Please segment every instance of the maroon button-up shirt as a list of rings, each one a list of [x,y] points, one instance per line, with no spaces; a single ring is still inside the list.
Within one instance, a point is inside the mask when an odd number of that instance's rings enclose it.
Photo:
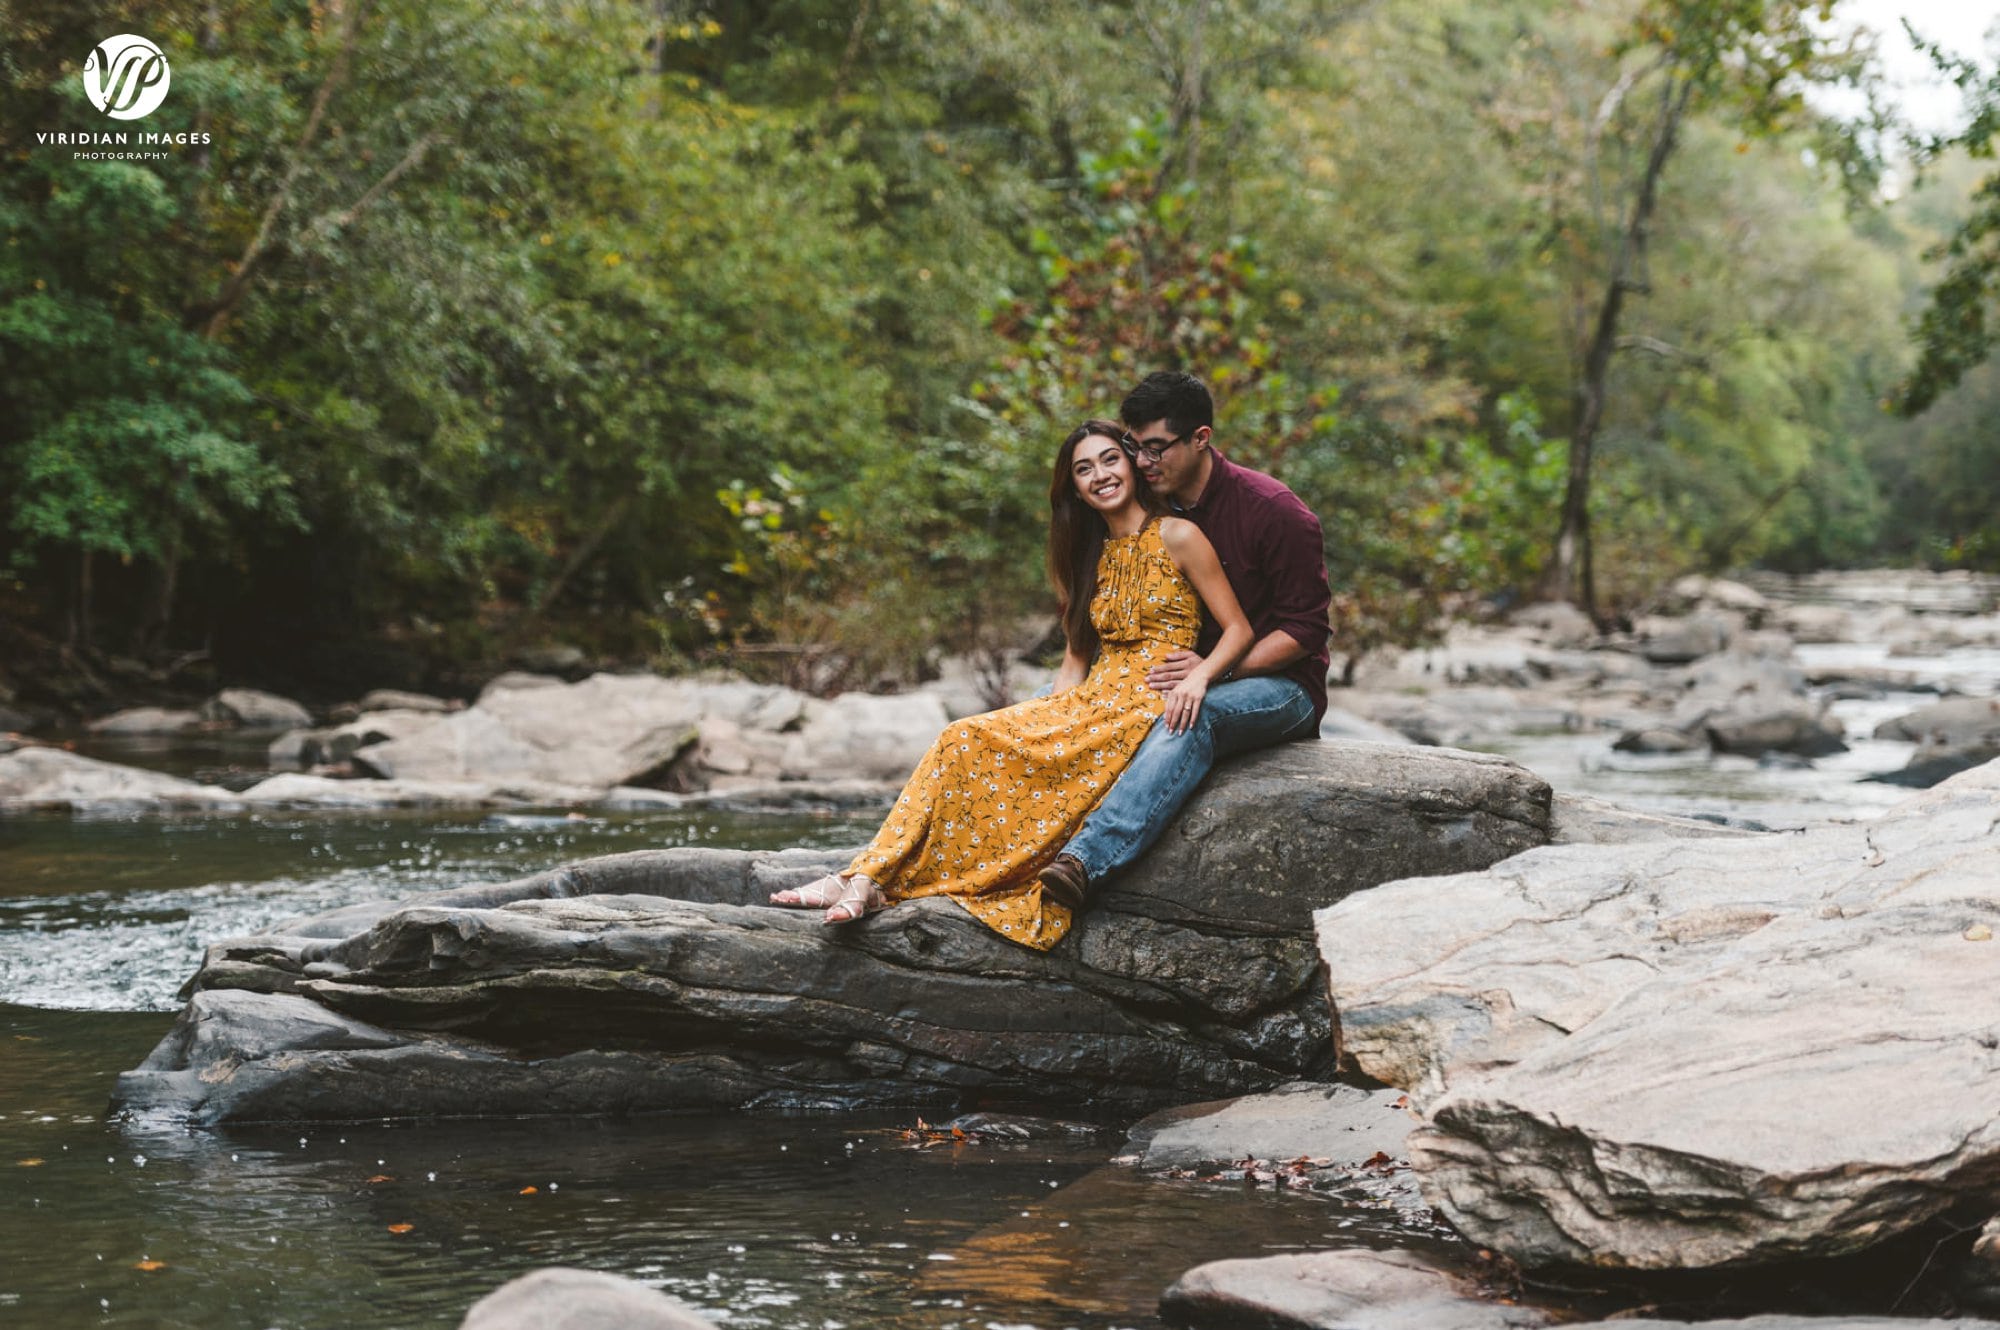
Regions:
[[[1276,674],[1299,681],[1313,702],[1316,725],[1327,709],[1331,593],[1325,567],[1321,524],[1315,514],[1283,483],[1269,475],[1230,462],[1219,451],[1211,450],[1212,470],[1204,490],[1194,504],[1176,511],[1196,524],[1210,541],[1258,641],[1276,630],[1286,632],[1304,647],[1304,655]],[[1220,627],[1206,612],[1196,651],[1208,655],[1220,640]]]

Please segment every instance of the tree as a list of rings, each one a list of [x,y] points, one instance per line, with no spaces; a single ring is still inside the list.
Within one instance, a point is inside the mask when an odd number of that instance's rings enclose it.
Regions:
[[[1853,41],[1835,42],[1816,23],[1828,19],[1834,0],[1647,0],[1618,44],[1619,74],[1600,103],[1585,141],[1586,169],[1611,204],[1594,247],[1595,295],[1579,329],[1565,493],[1553,551],[1540,585],[1544,596],[1571,601],[1598,615],[1590,545],[1592,462],[1606,413],[1612,357],[1630,345],[1621,335],[1628,297],[1650,291],[1649,245],[1668,165],[1679,147],[1690,115],[1712,109],[1746,135],[1769,135],[1798,124],[1806,113],[1801,87],[1808,81],[1855,78],[1857,74]],[[1619,145],[1620,136],[1611,132],[1637,119],[1633,161],[1620,173],[1606,150]]]

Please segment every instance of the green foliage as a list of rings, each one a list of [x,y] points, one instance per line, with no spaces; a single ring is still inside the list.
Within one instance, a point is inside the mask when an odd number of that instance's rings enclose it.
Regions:
[[[342,6],[11,3],[0,90],[0,554],[51,612],[125,642],[203,643],[239,610],[334,634],[377,631],[462,654],[563,634],[605,652],[730,663],[826,687],[912,674],[935,653],[1018,646],[1052,606],[1040,563],[1054,444],[1153,368],[1187,367],[1215,387],[1224,451],[1287,479],[1323,517],[1341,651],[1423,637],[1449,608],[1531,585],[1556,527],[1580,342],[1621,225],[1615,178],[1643,165],[1648,118],[1676,77],[1701,80],[1611,389],[1593,502],[1600,581],[1635,600],[1685,565],[1900,557],[1983,561],[1992,549],[1984,360],[1993,200],[1977,197],[1925,337],[1942,349],[1919,375],[1968,385],[1917,426],[1886,422],[1875,404],[1903,368],[1888,317],[1918,281],[1917,253],[1965,213],[1901,222],[1855,204],[1868,164],[1796,97],[1799,80],[1851,76],[1850,56],[1811,36],[1803,0],[1623,0],[1607,7],[1465,0],[1179,0],[1145,7],[806,1],[721,8],[354,0]],[[32,135],[105,127],[76,76],[95,35],[152,32],[173,61],[173,93],[144,128],[211,136],[162,160],[83,160]]]

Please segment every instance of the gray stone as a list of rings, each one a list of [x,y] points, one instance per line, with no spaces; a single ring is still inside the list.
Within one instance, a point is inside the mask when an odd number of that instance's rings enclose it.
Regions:
[[[1825,644],[1856,641],[1854,619],[1847,610],[1836,606],[1812,605],[1788,605],[1778,611],[1777,624],[1798,643]]]
[[[598,674],[576,684],[505,675],[491,683],[473,708],[440,717],[425,717],[429,727],[355,749],[352,759],[374,775],[432,781],[527,781],[568,786],[668,785],[677,790],[702,789],[737,781],[864,779],[901,782],[948,721],[939,699],[922,694],[882,697],[852,694],[822,702],[787,689],[726,679],[666,679],[655,676]],[[356,722],[364,728],[379,723],[366,715]]]
[[[1615,751],[1641,753],[1678,753],[1707,750],[1707,740],[1682,730],[1668,727],[1653,726],[1624,732],[1612,745]]]
[[[362,749],[418,736],[445,719],[441,711],[393,709],[369,711],[346,723],[316,730],[289,733],[273,743],[270,753],[273,765],[278,765],[279,756],[296,748],[296,761],[289,764],[310,767],[346,762]]]
[[[297,702],[270,693],[252,689],[234,688],[221,691],[202,705],[200,715],[203,720],[248,729],[292,729],[310,726],[314,722],[310,712]]]
[[[2000,1311],[2000,1216],[1996,1216],[1984,1225],[1965,1260],[1955,1274],[1953,1284],[1961,1300],[1981,1310]]]
[[[1556,648],[1579,648],[1588,646],[1600,636],[1590,617],[1577,607],[1566,602],[1544,602],[1526,606],[1509,617],[1513,624],[1529,631],[1541,645]]]
[[[1702,725],[1712,747],[1719,752],[1754,756],[1776,751],[1811,757],[1846,751],[1844,728],[1818,704],[1794,701],[1769,703],[1754,703],[1709,714]]]
[[[1898,738],[1916,743],[1916,752],[1910,755],[1910,767],[1943,762],[1983,762],[2000,755],[2000,698],[1947,698],[1877,725],[1873,735],[1877,738]]]
[[[1319,733],[1322,739],[1361,740],[1394,744],[1407,744],[1413,741],[1401,732],[1349,712],[1338,706],[1330,705],[1323,718]]]
[[[1877,1243],[1958,1205],[1999,1200],[2000,942],[2000,764],[1988,764],[1867,822],[1748,837],[1535,850],[1480,873],[1384,885],[1316,915],[1345,1053],[1366,1073],[1410,1090],[1429,1120],[1412,1138],[1413,1161],[1433,1202],[1466,1236],[1529,1265],[1572,1263],[1652,1269],[1733,1265],[1840,1255]]]
[[[1049,954],[1006,943],[948,899],[916,900],[840,930],[821,926],[816,912],[766,908],[768,894],[844,863],[845,854],[674,850],[608,857],[514,882],[350,909],[212,946],[190,987],[196,998],[152,1061],[119,1081],[122,1105],[202,1122],[879,1103],[949,1104],[969,1095],[1127,1108],[1243,1093],[1325,1075],[1335,1050],[1310,932],[1312,909],[1390,876],[1480,868],[1548,839],[1549,788],[1504,759],[1398,746],[1307,742],[1258,753],[1220,768],[1162,839]],[[395,1034],[396,1047],[316,1050],[256,1058],[206,1051],[200,1033],[231,989],[259,993]]]
[[[461,704],[428,694],[394,689],[375,689],[363,696],[356,705],[359,712],[405,711],[443,713],[458,709]]]
[[[1407,1158],[1406,1141],[1416,1119],[1408,1107],[1409,1095],[1397,1090],[1367,1090],[1344,1084],[1306,1083],[1283,1086],[1267,1093],[1176,1107],[1150,1115],[1132,1128],[1122,1154],[1146,1170],[1187,1169],[1252,1161],[1276,1163],[1306,1159],[1319,1167],[1360,1165],[1380,1154],[1399,1159]]]
[[[1197,1330],[1507,1330],[1548,1325],[1553,1318],[1539,1308],[1506,1305],[1479,1295],[1472,1280],[1411,1251],[1342,1250],[1210,1262],[1188,1271],[1161,1296],[1161,1316],[1169,1325]]]
[[[1678,619],[1651,618],[1640,621],[1636,629],[1640,639],[1638,651],[1647,660],[1656,664],[1685,664],[1723,650],[1742,626],[1740,617],[1709,611]]]
[[[805,707],[803,722],[786,746],[782,775],[790,779],[856,778],[903,782],[951,720],[941,699],[929,694],[876,695],[847,693],[827,701],[810,700]]]
[[[123,710],[87,723],[86,729],[93,734],[112,735],[145,735],[172,734],[196,728],[202,724],[202,715],[192,710],[139,707]]]
[[[1588,796],[1558,793],[1552,805],[1551,844],[1623,844],[1661,839],[1739,837],[1755,833],[1705,820],[1634,810]]]
[[[92,759],[51,747],[25,746],[0,756],[0,812],[65,811],[76,813],[119,813],[168,809],[188,811],[232,809],[243,807],[238,797],[228,791],[155,772]]]
[[[303,773],[285,773],[269,777],[234,797],[248,806],[309,809],[462,808],[586,805],[598,802],[600,792],[592,787],[563,786],[529,781],[510,782],[387,780],[345,780]]]
[[[628,1278],[601,1272],[565,1267],[547,1267],[509,1281],[470,1308],[458,1330],[717,1330],[717,1324],[682,1302]]]
[[[552,644],[527,648],[517,653],[516,660],[525,670],[546,675],[566,675],[582,670],[587,666],[588,658],[582,649],[570,644]]]
[[[1676,580],[1669,589],[1665,603],[1683,612],[1699,608],[1727,611],[1742,615],[1754,623],[1769,611],[1770,603],[1763,594],[1743,583],[1720,578],[1689,575]]]

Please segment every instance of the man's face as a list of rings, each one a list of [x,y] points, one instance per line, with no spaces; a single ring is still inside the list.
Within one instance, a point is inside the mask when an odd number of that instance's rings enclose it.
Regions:
[[[1176,435],[1167,420],[1159,420],[1131,429],[1140,449],[1136,462],[1151,486],[1158,492],[1178,502],[1187,503],[1199,497],[1195,490],[1212,432],[1204,425],[1185,435]],[[1158,450],[1156,458],[1150,450]]]

